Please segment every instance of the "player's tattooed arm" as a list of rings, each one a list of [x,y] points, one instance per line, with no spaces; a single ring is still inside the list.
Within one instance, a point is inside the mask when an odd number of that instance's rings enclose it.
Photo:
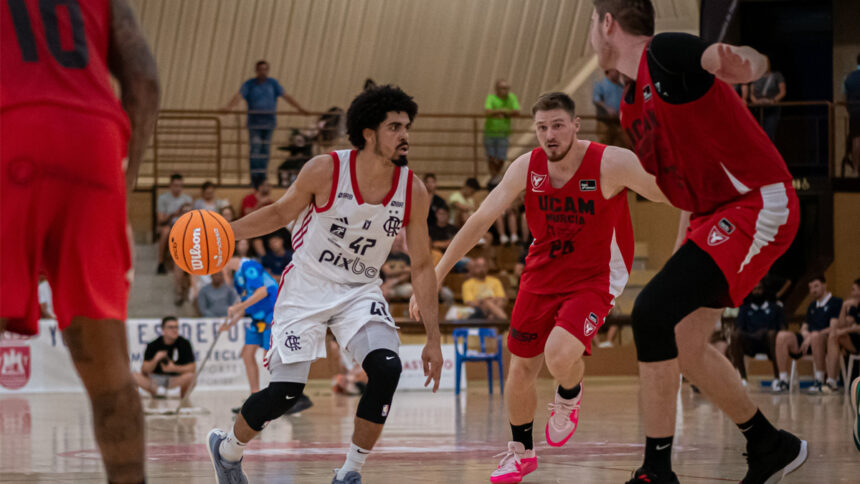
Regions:
[[[125,0],[111,0],[111,34],[108,59],[109,69],[120,83],[122,106],[128,115],[131,127],[131,135],[128,148],[126,174],[126,186],[128,191],[133,189],[146,147],[153,132],[159,109],[160,89],[155,59],[137,22],[133,11]]]
[[[303,166],[296,180],[288,189],[281,198],[274,203],[258,209],[239,219],[231,224],[236,240],[248,239],[268,234],[291,223],[312,203],[317,207],[323,207],[328,203],[331,193],[334,170],[332,156],[327,154],[314,157]]]
[[[702,67],[724,82],[731,84],[744,84],[752,82],[763,76],[767,68],[767,58],[753,48],[746,46],[733,46],[721,43],[717,43],[709,46],[702,55],[701,62]]]

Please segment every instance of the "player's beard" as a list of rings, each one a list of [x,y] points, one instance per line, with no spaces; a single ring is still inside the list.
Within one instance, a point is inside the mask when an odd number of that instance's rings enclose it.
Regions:
[[[548,152],[547,153],[547,159],[551,162],[556,162],[560,161],[565,158],[565,157],[569,152],[573,145],[572,141],[561,154],[557,156],[550,156]]]
[[[391,160],[396,166],[401,167],[406,166],[408,163],[407,156],[404,155],[397,158]]]

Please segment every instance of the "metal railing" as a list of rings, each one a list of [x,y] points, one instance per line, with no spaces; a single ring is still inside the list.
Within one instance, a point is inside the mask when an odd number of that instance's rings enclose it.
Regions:
[[[146,189],[166,185],[172,172],[182,173],[188,185],[198,185],[207,179],[223,186],[245,186],[250,183],[249,168],[249,137],[246,111],[179,110],[165,109],[160,113],[154,137],[145,157],[138,179],[137,189]],[[466,176],[480,178],[489,175],[483,147],[484,114],[464,114],[420,113],[410,132],[409,166],[418,173],[434,171],[442,187],[459,187]],[[312,141],[312,153],[317,154],[350,147],[342,126],[336,128],[331,140],[321,141],[318,118],[328,113],[301,114],[297,112],[279,111],[269,146],[269,166],[270,180],[277,180],[277,176],[271,176],[288,157],[287,148],[294,132]],[[536,146],[531,116],[518,115],[513,117],[508,160]],[[596,132],[595,116],[582,116],[583,128],[579,133],[591,138]]]
[[[160,114],[155,134],[140,171],[137,189],[149,189],[167,184],[171,173],[178,172],[184,175],[188,184],[196,186],[209,179],[222,186],[246,186],[250,183],[249,168],[248,111],[183,110],[163,109]],[[786,102],[763,106],[750,106],[751,111],[761,121],[770,109],[777,108],[779,118],[775,142],[796,177],[856,177],[860,167],[847,166],[844,161],[847,147],[842,141],[848,135],[848,115],[845,103],[815,102]],[[480,178],[490,175],[484,158],[483,135],[484,114],[420,113],[410,133],[410,167],[418,173],[435,172],[441,187],[459,187],[466,176]],[[289,157],[285,151],[294,132],[312,140],[312,155],[350,147],[342,125],[330,128],[334,135],[331,140],[320,141],[320,117],[329,114],[321,112],[305,114],[280,110],[270,143],[269,174],[275,173],[278,166]],[[536,145],[531,116],[518,115],[513,117],[508,156],[509,161]],[[596,116],[584,115],[580,136],[597,140],[598,124]]]

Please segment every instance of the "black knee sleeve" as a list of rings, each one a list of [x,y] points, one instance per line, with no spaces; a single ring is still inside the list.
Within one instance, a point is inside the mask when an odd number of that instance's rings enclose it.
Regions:
[[[297,400],[302,394],[305,383],[271,382],[268,387],[250,396],[244,403],[241,410],[241,415],[252,429],[256,431],[261,431],[267,422],[280,417],[295,404]]]
[[[402,367],[399,357],[395,352],[387,349],[381,349],[370,352],[361,364],[368,376],[367,387],[359,402],[356,415],[358,417],[379,424],[384,424],[389,412],[391,403],[398,383]]]
[[[678,351],[675,339],[674,328],[685,317],[697,309],[703,307],[720,307],[728,292],[728,284],[720,269],[707,253],[693,243],[688,241],[672,256],[660,272],[643,289],[637,297],[631,316],[632,325],[639,362],[656,362],[669,360],[678,357]]]

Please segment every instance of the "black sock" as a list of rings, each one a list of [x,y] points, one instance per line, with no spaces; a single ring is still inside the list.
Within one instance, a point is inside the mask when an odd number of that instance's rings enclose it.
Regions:
[[[738,427],[746,438],[747,442],[748,448],[759,450],[772,447],[778,438],[778,432],[761,412],[757,410],[756,414],[748,421],[738,425]]]
[[[646,437],[645,457],[643,465],[644,469],[659,476],[668,475],[671,471],[671,459],[673,436],[668,437],[656,438]]]
[[[512,438],[513,441],[522,443],[527,451],[533,449],[533,437],[532,433],[533,427],[533,421],[523,425],[515,425],[511,424]]]
[[[576,398],[579,394],[581,389],[581,385],[577,384],[576,386],[571,389],[566,389],[559,385],[557,389],[558,394],[561,398],[569,400]]]

